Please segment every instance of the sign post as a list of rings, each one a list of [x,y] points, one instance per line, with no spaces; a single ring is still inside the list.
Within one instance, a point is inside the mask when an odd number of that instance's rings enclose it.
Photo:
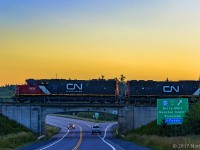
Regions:
[[[164,98],[162,99],[157,99],[157,123],[158,125],[162,124],[163,120],[165,120],[165,124],[166,123],[170,125],[175,125],[182,124],[183,118],[185,114],[188,110],[188,99],[186,98]]]

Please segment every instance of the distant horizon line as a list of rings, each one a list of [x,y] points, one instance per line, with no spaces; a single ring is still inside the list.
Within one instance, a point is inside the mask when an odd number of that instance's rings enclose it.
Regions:
[[[0,85],[0,87],[8,86],[17,85],[25,84],[26,83],[26,80],[31,80],[29,79],[38,80],[111,80],[118,79],[116,80],[120,81],[120,78],[102,78],[104,79],[100,78],[84,79],[75,79],[67,78],[69,79],[65,78],[39,78],[41,79],[35,78],[36,79],[32,78],[28,78],[24,80],[25,82],[23,83],[9,83],[2,85]],[[190,79],[174,80],[169,80],[169,78],[165,79],[167,80],[153,80],[149,79],[145,80],[146,79],[142,79],[136,80],[138,79],[132,79],[124,80],[125,82],[130,81],[152,81],[159,82],[166,81],[171,82],[186,81],[200,81],[200,78],[196,80],[194,79]]]

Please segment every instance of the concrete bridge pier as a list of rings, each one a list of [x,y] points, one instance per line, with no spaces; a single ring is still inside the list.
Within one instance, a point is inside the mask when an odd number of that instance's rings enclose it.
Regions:
[[[37,133],[43,134],[44,133],[45,125],[45,120],[44,122],[45,117],[42,114],[42,107],[40,106],[17,106],[1,105],[0,108],[1,113],[9,118],[9,119],[14,120],[21,124],[22,124],[26,127]]]
[[[124,109],[120,109],[119,112],[119,116],[118,118],[119,128],[122,133],[128,132],[126,131],[130,130],[135,129],[147,124],[152,121],[156,120],[157,116],[157,112],[156,107],[152,107],[146,106],[148,107],[142,106],[143,107],[135,106],[126,106],[122,108]]]
[[[134,114],[133,109],[135,108],[131,107],[122,107],[124,108],[119,110],[118,122],[119,126],[119,130],[123,133],[127,132],[129,130],[133,129],[134,125],[134,120],[133,122],[134,117],[133,119]]]

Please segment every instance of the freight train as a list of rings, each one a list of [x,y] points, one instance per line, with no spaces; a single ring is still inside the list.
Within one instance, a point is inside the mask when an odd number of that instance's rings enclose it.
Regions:
[[[105,103],[103,102],[115,103],[118,98],[118,81],[113,79],[106,80],[102,79],[82,80],[77,80],[55,79],[40,79],[42,80],[27,79],[25,84],[16,86],[15,95],[15,97],[16,101],[23,102],[27,101],[29,102],[33,102],[37,101],[42,102],[54,102],[52,101],[59,102],[89,102],[91,103],[96,102]]]
[[[109,79],[107,80],[103,79],[81,80],[52,79],[42,79],[38,80],[32,79],[27,79],[26,84],[22,85],[17,85],[15,92],[15,100],[21,102],[36,102],[34,101],[43,102],[67,102],[102,103],[124,103],[141,104],[148,103],[156,104],[157,98],[189,98],[189,100],[197,100],[200,96],[200,81],[191,80],[183,81],[160,81],[146,80],[148,81],[140,80],[130,80],[126,82],[121,83],[116,79]]]
[[[127,81],[127,97],[129,102],[132,103],[156,103],[157,98],[189,98],[190,101],[195,101],[199,98],[200,94],[200,81],[191,80],[181,81],[160,81],[146,80],[148,81],[140,80],[129,80],[131,81]]]

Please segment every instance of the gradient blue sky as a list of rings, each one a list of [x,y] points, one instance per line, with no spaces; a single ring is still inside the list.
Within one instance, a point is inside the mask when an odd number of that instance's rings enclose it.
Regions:
[[[122,73],[129,79],[142,79],[165,80],[167,77],[172,80],[197,79],[200,73],[200,41],[199,43],[200,35],[200,15],[200,0],[114,0],[85,1],[77,0],[0,0],[0,67],[2,71],[0,75],[0,86],[9,83],[23,83],[26,78],[55,78],[56,72],[59,78],[68,78],[85,79],[98,78],[103,74],[107,78],[112,78],[119,77]]]

